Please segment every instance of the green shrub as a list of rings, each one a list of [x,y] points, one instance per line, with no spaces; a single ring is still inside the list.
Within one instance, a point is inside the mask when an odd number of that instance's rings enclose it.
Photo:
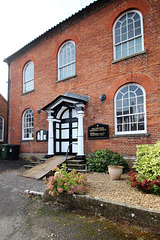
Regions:
[[[145,178],[148,180],[156,180],[160,175],[160,141],[159,141],[154,145],[138,145],[137,148],[137,154],[136,152],[137,158],[134,163],[134,166],[138,174],[141,179]]]
[[[108,166],[111,165],[119,165],[124,167],[124,171],[126,171],[128,167],[128,165],[125,161],[122,156],[115,152],[107,148],[105,150],[101,149],[89,154],[87,159],[88,171],[99,172],[104,172],[108,173]]]

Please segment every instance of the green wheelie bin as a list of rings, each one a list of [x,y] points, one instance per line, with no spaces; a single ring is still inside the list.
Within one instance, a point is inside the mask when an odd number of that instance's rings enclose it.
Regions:
[[[4,160],[8,159],[9,149],[9,144],[2,144],[1,147],[2,148],[1,151],[1,158]]]

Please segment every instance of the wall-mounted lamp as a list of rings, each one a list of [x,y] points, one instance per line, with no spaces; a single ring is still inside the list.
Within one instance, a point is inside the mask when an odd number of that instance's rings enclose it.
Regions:
[[[104,94],[103,93],[100,97],[101,102],[104,102],[106,98],[106,95]]]
[[[41,109],[38,109],[37,112],[39,115],[41,113]]]

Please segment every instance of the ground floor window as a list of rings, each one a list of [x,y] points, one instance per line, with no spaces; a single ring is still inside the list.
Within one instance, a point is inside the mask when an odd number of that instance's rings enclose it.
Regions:
[[[30,109],[28,109],[24,112],[23,117],[22,124],[23,128],[22,133],[22,139],[25,140],[32,140],[33,138],[33,122],[34,124],[33,111]]]
[[[142,86],[141,86],[137,84],[127,84],[120,88],[117,92],[115,96],[115,134],[129,134],[146,133],[146,106],[145,91]]]
[[[0,117],[0,141],[3,141],[4,139],[4,121],[3,117]]]

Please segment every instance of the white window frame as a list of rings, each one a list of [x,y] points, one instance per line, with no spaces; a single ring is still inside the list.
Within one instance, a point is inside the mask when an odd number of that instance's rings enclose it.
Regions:
[[[0,137],[0,142],[3,142],[4,140],[4,118],[0,116],[0,118],[2,121],[2,135]],[[1,129],[1,125],[0,127]]]
[[[116,92],[114,100],[114,108],[115,126],[115,135],[121,135],[138,134],[146,134],[147,132],[147,126],[146,109],[146,94],[144,88],[140,85],[135,83],[131,83],[123,86]],[[122,88],[128,87],[126,86],[130,87],[131,86],[135,86],[141,89],[143,93],[143,101],[144,99],[143,108],[144,108],[143,112],[138,113],[138,111],[135,112],[137,113],[129,114],[131,113],[127,114],[117,115],[117,108],[118,110],[117,103],[117,97],[119,93],[124,89]],[[123,120],[123,117],[131,117],[135,115],[137,116],[141,114],[141,115],[144,114],[144,130],[140,130],[124,131],[117,131],[117,119],[118,117],[122,117]],[[137,106],[140,106],[137,103],[137,96],[136,99],[136,104],[135,106],[137,111]],[[129,104],[128,108],[130,109],[131,105],[130,104],[131,96],[129,99]],[[126,122],[122,121],[123,129]],[[124,108],[126,107],[122,106],[122,110],[124,110]],[[138,124],[138,119],[137,122],[134,122]],[[131,126],[131,122],[128,123],[128,124],[130,123]]]
[[[22,123],[22,140],[32,140],[34,139],[33,135],[34,125],[34,119],[33,110],[31,109],[26,109],[24,113],[23,112]],[[25,125],[24,127],[25,123],[29,123],[27,124],[31,123],[24,119],[30,114],[32,113],[32,117],[31,115],[32,119],[32,125],[31,127],[29,126],[26,127]],[[26,137],[25,134],[25,130],[28,130],[26,131],[31,130],[32,132],[32,134],[31,132],[29,137]]]
[[[121,59],[130,57],[131,56],[135,55],[141,52],[144,52],[144,45],[143,28],[143,17],[140,11],[136,10],[133,9],[133,10],[128,11],[121,15],[120,16],[115,22],[113,26],[113,47],[114,57],[114,61]],[[116,43],[115,34],[115,29],[116,25],[122,17],[126,15],[128,16],[129,12],[130,13],[132,12],[136,13],[140,16],[141,30],[141,34],[134,36],[131,38],[127,37],[127,39],[123,41],[122,40],[118,43]],[[135,46],[136,46],[135,42],[137,38],[141,38],[141,42],[142,48],[140,51],[136,51]],[[126,47],[127,53],[127,55],[126,56],[122,56],[122,45],[124,46],[125,42],[127,45],[127,49]],[[134,51],[133,53],[129,53],[129,44],[132,40],[134,41],[134,45],[131,47],[134,47]],[[121,50],[121,57],[116,58],[116,47],[119,46],[120,46]],[[134,27],[133,32],[136,29],[135,26]],[[122,33],[121,32],[120,35],[120,39],[122,35]],[[128,27],[129,23],[128,25],[127,23],[127,29]],[[129,33],[129,31],[126,32]]]
[[[23,93],[29,92],[33,90],[34,90],[34,65],[33,61],[28,61],[30,62],[27,62],[24,68],[23,73]],[[27,85],[28,83],[32,85],[31,86],[28,91],[27,89]],[[28,70],[30,71],[29,76],[27,76],[26,71]]]
[[[73,76],[75,75],[75,43],[72,41],[68,41],[64,43],[60,48],[58,54],[58,80],[62,80]],[[62,53],[62,49],[68,45],[66,44],[70,44],[71,42],[74,46],[74,60],[70,61],[65,64],[61,64],[60,61],[60,57]],[[61,77],[61,70],[65,68],[67,69],[67,72],[70,65],[72,67],[73,65],[74,71],[71,72],[73,73],[69,75],[68,73],[67,76]]]

